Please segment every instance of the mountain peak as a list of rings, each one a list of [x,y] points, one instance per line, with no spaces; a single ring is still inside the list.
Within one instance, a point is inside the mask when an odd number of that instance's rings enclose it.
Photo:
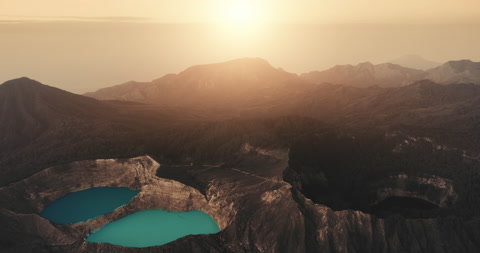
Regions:
[[[0,85],[6,87],[11,86],[9,87],[16,86],[32,86],[36,85],[36,86],[40,85],[44,85],[43,84],[35,80],[31,79],[27,77],[19,77],[21,78],[12,79],[7,81]]]
[[[470,60],[464,60],[450,61],[436,68],[429,70],[428,73],[427,78],[441,84],[450,84],[467,83],[480,84],[480,62],[474,62]]]
[[[247,69],[254,70],[271,69],[275,69],[268,61],[261,58],[239,58],[241,59],[236,59],[224,62],[208,64],[198,65],[188,68],[181,73],[185,73],[199,71],[203,71],[211,69],[212,70],[230,70]]]
[[[25,141],[30,140],[37,134],[46,130],[56,122],[60,120],[66,120],[71,118],[82,119],[103,118],[111,112],[110,107],[99,101],[64,91],[60,89],[48,86],[26,77],[22,77],[4,82],[0,87],[0,141],[5,142],[10,141],[13,146]]]
[[[466,64],[467,63],[472,63],[474,62],[469,59],[462,59],[460,60],[452,60],[447,62],[447,64],[451,64],[462,63]]]
[[[246,57],[248,58],[242,58],[231,60],[224,63],[237,64],[251,64],[267,66],[271,66],[271,64],[266,60],[262,58],[257,57],[255,58],[250,58]]]
[[[366,61],[368,62],[362,62],[357,65],[358,66],[372,66],[375,64],[371,64],[373,63]]]
[[[463,70],[467,68],[471,65],[473,65],[476,63],[468,59],[461,59],[463,60],[458,60],[448,61],[445,65],[449,66],[457,70]]]
[[[288,80],[291,81],[299,78],[296,75],[274,67],[266,60],[259,58],[242,58],[225,62],[193,66],[185,70],[177,75],[176,80],[181,80],[180,85],[191,88],[220,88],[218,87],[231,88],[235,87],[242,89],[250,87],[268,86],[275,83],[278,84]],[[167,80],[162,80],[166,82]]]
[[[285,92],[287,86],[303,87],[308,84],[297,75],[272,66],[268,61],[260,58],[242,58],[224,62],[192,66],[177,74],[170,74],[149,83],[116,86],[100,90],[86,95],[103,100],[128,100],[145,103],[160,104],[169,104],[175,106],[184,106],[194,104],[210,108],[217,107],[222,104],[235,108],[242,105],[262,102],[276,96],[272,94]]]

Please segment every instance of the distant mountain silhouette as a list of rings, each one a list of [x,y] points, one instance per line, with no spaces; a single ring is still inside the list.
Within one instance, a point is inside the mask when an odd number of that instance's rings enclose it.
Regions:
[[[403,67],[392,63],[387,63],[375,65],[368,62],[359,64],[355,66],[349,65],[339,65],[324,71],[315,71],[300,75],[305,80],[318,84],[325,83],[338,84],[346,86],[359,87],[367,87],[375,85],[382,87],[398,87],[407,85],[424,79],[428,79],[439,84],[454,84],[467,83],[480,84],[480,62],[473,62],[469,60],[462,60],[458,61],[450,61],[440,66],[425,71]]]
[[[324,83],[340,84],[343,85],[357,87],[367,87],[375,85],[382,87],[397,87],[406,85],[424,78],[424,72],[420,70],[412,69],[389,63],[375,65],[366,61],[355,66],[349,65],[339,65],[324,71],[315,71],[307,73],[301,75],[302,78],[308,81],[319,84]]]
[[[267,103],[272,103],[281,98],[286,98],[295,94],[289,94],[293,90],[308,86],[308,84],[296,75],[273,67],[265,60],[257,58],[245,58],[222,63],[194,66],[178,74],[170,74],[150,82],[131,82],[99,90],[85,95],[103,100],[126,100],[154,104],[160,104],[173,106],[206,108],[213,109],[245,108]]]
[[[479,86],[470,82],[445,85],[424,78],[426,74],[431,75],[444,68],[452,69],[464,74],[463,69],[471,70],[475,63],[450,62],[429,71],[416,70],[389,63],[376,65],[369,63],[363,63],[356,66],[348,65],[338,66],[322,72],[313,72],[299,76],[274,68],[264,60],[249,58],[214,64],[194,66],[178,74],[171,74],[150,82],[141,83],[131,82],[97,91],[85,95],[104,100],[123,100],[182,108],[186,111],[198,110],[202,115],[219,115],[221,111],[224,118],[293,115],[298,115],[317,118],[322,120],[358,124],[373,124],[388,126],[401,124],[405,125],[434,124],[444,125],[461,116],[455,110],[469,113],[469,117],[475,115],[476,102],[480,95]],[[430,121],[422,122],[426,117],[431,117]]]
[[[457,61],[450,61],[436,68],[428,70],[426,77],[427,78],[435,82],[442,84],[465,83],[469,83],[480,84],[480,62],[474,62],[470,60],[461,60]]]
[[[441,63],[440,63],[424,59],[424,58],[418,55],[405,55],[398,58],[388,61],[391,63],[403,66],[404,67],[422,70],[426,70],[434,68],[439,66],[443,64]]]

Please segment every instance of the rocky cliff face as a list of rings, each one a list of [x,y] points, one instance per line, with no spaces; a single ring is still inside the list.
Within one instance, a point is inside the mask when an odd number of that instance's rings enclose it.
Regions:
[[[379,202],[391,197],[403,197],[418,198],[427,201],[440,207],[447,207],[452,205],[457,200],[458,196],[454,189],[453,182],[447,179],[435,176],[426,178],[424,177],[410,177],[404,173],[399,175],[393,176],[385,180],[389,182],[383,182],[387,187],[380,188],[377,192],[377,197],[376,201]]]
[[[335,211],[326,206],[314,203],[290,184],[282,180],[282,173],[288,166],[288,151],[260,149],[246,144],[232,162],[219,165],[160,165],[148,156],[125,159],[116,159],[83,161],[46,169],[28,178],[0,189],[1,206],[0,219],[9,233],[1,243],[12,252],[27,248],[34,240],[40,249],[53,252],[319,252],[475,252],[479,250],[480,226],[478,221],[465,221],[453,217],[434,219],[407,219],[397,216],[380,219],[373,215],[351,210]],[[156,208],[180,211],[196,209],[209,213],[223,230],[215,235],[198,235],[188,236],[162,246],[143,248],[128,248],[101,243],[90,243],[83,240],[89,232],[133,212],[151,208]],[[92,220],[67,226],[55,225],[37,215],[46,205],[68,193],[96,186],[122,186],[142,191],[128,204],[108,214]]]
[[[434,219],[406,219],[399,216],[394,216],[384,219],[378,218],[372,215],[357,211],[346,210],[342,211],[333,211],[327,207],[313,203],[298,193],[297,199],[304,216],[310,223],[306,228],[306,234],[310,235],[306,239],[306,252],[313,252],[317,251],[328,252],[443,252],[477,252],[480,246],[477,239],[480,235],[480,222],[476,220],[466,222],[453,217]]]
[[[218,224],[220,228],[225,228],[232,218],[234,214],[229,206],[220,206],[214,200],[209,202],[206,197],[197,190],[175,181],[156,177],[155,172],[160,165],[149,157],[145,156],[129,159],[115,159],[83,161],[46,169],[28,178],[6,187],[0,188],[0,195],[2,199],[3,215],[19,222],[27,228],[26,232],[42,238],[47,245],[66,246],[79,243],[86,244],[83,240],[87,234],[101,227],[111,221],[119,219],[138,210],[157,208],[177,211],[196,210],[201,210],[210,214]],[[48,221],[37,215],[43,210],[45,206],[55,201],[68,193],[101,186],[118,187],[127,187],[141,191],[130,203],[117,209],[113,212],[101,217],[89,221],[66,226],[53,225]]]

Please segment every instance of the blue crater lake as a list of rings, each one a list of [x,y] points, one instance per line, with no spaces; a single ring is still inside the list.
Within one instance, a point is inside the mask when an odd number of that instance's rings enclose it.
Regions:
[[[96,232],[87,237],[87,242],[100,242],[129,247],[146,247],[162,245],[188,235],[203,234],[211,234],[219,232],[220,229],[211,216],[201,211],[196,210],[184,212],[172,212],[164,210],[151,209],[137,212],[116,221],[109,223]]]
[[[120,187],[96,187],[81,191],[69,193],[46,207],[40,214],[43,217],[55,223],[62,224],[69,224],[86,221],[91,219],[113,211],[117,208],[130,202],[140,191],[132,190],[128,188]]]

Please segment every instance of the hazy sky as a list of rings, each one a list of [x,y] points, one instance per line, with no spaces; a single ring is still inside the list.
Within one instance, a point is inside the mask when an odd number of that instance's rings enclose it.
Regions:
[[[41,16],[116,16],[147,17],[163,22],[183,23],[224,21],[232,10],[240,5],[251,13],[251,17],[261,21],[288,23],[331,23],[354,22],[421,22],[425,23],[464,22],[480,22],[480,1],[476,0],[172,0],[168,1],[156,0],[54,0],[0,0],[0,15]]]
[[[0,82],[22,76],[28,76],[47,84],[78,93],[82,93],[132,80],[149,81],[169,73],[177,73],[192,65],[217,62],[246,57],[260,57],[269,61],[275,66],[296,73],[325,69],[337,64],[354,64],[367,61],[382,63],[406,54],[416,54],[438,62],[462,59],[480,60],[480,0],[405,0],[401,1],[385,0],[247,0],[239,1],[217,0],[182,0],[170,1],[148,0],[84,0],[80,1],[50,0],[0,0]]]

